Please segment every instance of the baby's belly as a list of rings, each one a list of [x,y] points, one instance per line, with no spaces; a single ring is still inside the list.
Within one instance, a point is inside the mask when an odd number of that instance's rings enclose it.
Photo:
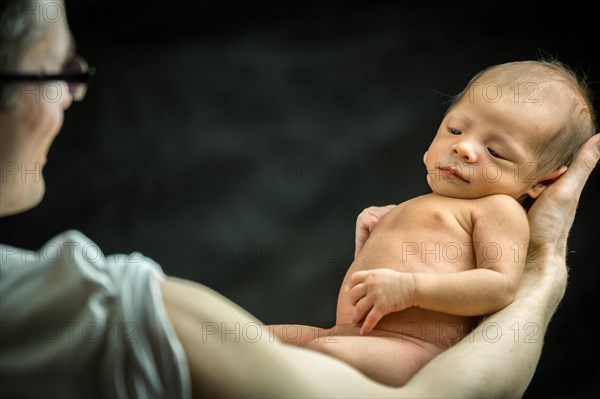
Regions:
[[[374,235],[350,267],[345,276],[338,298],[336,321],[336,326],[345,326],[352,325],[352,315],[354,310],[346,288],[348,279],[354,272],[379,268],[389,268],[403,272],[438,273],[449,273],[472,269],[474,265],[471,248],[467,246],[461,249],[456,245],[452,247],[445,243],[438,248],[452,248],[456,251],[436,258],[431,250],[429,254],[415,253],[414,248],[408,248],[410,252],[402,251],[401,246],[393,245],[393,242],[408,242],[405,238],[401,238],[395,234],[385,234],[383,235]],[[478,317],[469,317],[453,315],[419,308],[410,308],[405,310],[389,314],[380,320],[375,329],[414,337],[434,344],[444,348],[449,347],[464,337],[476,326]],[[461,243],[468,240],[464,239],[455,241]],[[455,256],[458,252],[462,256]]]
[[[374,329],[376,330],[399,334],[416,338],[436,345],[442,348],[446,348],[453,345],[459,341],[471,331],[476,326],[478,318],[459,316],[417,308],[410,308],[405,310],[387,315],[381,319]],[[340,327],[353,325],[352,320],[353,307],[347,294],[340,294],[338,301],[338,309],[336,321],[336,326]]]

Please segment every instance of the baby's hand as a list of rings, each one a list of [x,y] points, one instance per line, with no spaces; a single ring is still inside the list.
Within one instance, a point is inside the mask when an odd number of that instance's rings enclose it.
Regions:
[[[350,298],[354,307],[353,322],[357,324],[364,320],[360,333],[362,335],[369,334],[376,325],[385,315],[405,309],[413,306],[415,293],[415,283],[412,274],[382,268],[362,271],[357,272],[351,275],[348,281]]]
[[[358,255],[371,233],[382,217],[395,207],[397,205],[389,205],[381,207],[372,206],[365,209],[358,215],[356,225],[355,252],[355,257]]]

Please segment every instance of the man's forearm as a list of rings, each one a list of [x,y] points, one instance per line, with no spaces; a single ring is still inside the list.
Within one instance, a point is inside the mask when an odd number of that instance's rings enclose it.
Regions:
[[[414,391],[416,395],[422,387],[424,396],[432,397],[519,397],[523,394],[532,378],[541,354],[544,336],[549,322],[565,292],[567,277],[567,270],[564,258],[556,257],[543,257],[529,262],[515,299],[510,305],[485,319],[470,335],[426,365],[406,386],[407,391]],[[426,385],[435,379],[436,383]]]

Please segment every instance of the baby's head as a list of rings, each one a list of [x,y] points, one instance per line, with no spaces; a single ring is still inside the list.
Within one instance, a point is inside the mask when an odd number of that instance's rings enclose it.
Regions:
[[[580,146],[595,133],[595,118],[589,90],[586,83],[567,67],[556,61],[523,61],[501,64],[487,68],[474,76],[463,91],[454,98],[424,158],[428,171],[427,180],[433,191],[441,195],[460,198],[476,198],[494,194],[507,194],[521,202],[528,197],[535,198],[554,180],[564,172]]]

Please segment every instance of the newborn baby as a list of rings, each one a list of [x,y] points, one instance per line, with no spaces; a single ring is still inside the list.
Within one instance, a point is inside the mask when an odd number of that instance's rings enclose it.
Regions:
[[[477,74],[453,101],[423,159],[427,169],[427,181],[433,192],[399,204],[382,218],[346,273],[338,298],[336,325],[328,330],[300,325],[291,337],[289,326],[272,326],[272,332],[283,341],[317,350],[343,360],[377,381],[394,386],[401,386],[431,359],[467,335],[483,316],[496,312],[509,304],[513,299],[523,271],[529,239],[529,229],[525,206],[526,201],[535,199],[553,181],[561,175],[581,144],[588,138],[586,96],[575,75],[557,62],[523,61],[493,66]]]

